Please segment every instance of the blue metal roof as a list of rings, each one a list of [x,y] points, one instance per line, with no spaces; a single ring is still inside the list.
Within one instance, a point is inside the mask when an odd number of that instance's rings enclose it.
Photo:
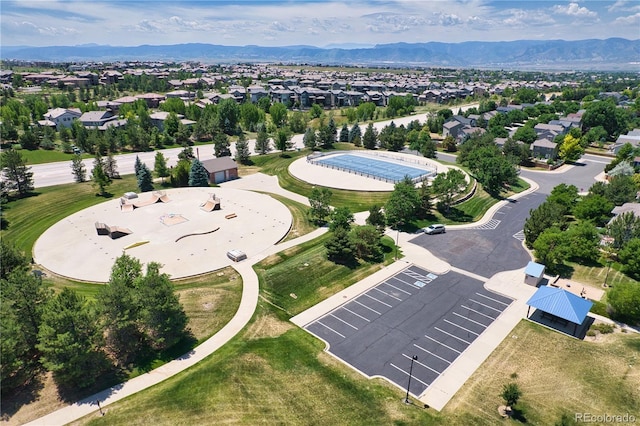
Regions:
[[[575,295],[562,289],[548,286],[541,286],[531,298],[527,302],[528,305],[534,307],[543,311],[577,324],[581,324],[585,318],[593,304],[593,302]]]
[[[529,261],[528,264],[525,269],[525,274],[531,276],[533,276],[539,278],[543,275],[545,267],[544,265],[531,261]]]

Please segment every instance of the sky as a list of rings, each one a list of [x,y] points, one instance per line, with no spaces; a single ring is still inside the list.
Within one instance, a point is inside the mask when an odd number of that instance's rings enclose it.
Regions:
[[[536,1],[468,0],[235,0],[129,0],[24,0],[16,1],[0,0],[0,44],[7,46],[24,45],[37,46],[98,44],[117,46],[158,45],[196,42],[236,46],[252,45],[269,46],[308,45],[320,47],[365,47],[379,44],[401,42],[414,43],[435,41],[443,42],[532,40],[557,39],[570,40],[617,37],[640,40],[640,0],[581,1],[540,0]]]

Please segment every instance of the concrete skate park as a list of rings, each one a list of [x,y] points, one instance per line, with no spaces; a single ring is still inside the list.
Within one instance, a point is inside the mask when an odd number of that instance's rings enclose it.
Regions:
[[[234,263],[226,256],[229,250],[239,250],[251,257],[274,245],[288,233],[292,223],[292,217],[288,208],[268,195],[230,188],[180,188],[154,193],[150,192],[137,194],[137,198],[129,199],[116,198],[70,215],[49,228],[36,242],[34,248],[34,261],[53,273],[80,281],[107,282],[115,259],[125,253],[140,260],[143,264],[154,261],[163,265],[161,271],[176,279],[213,271]],[[214,206],[212,193],[219,202],[219,208]]]

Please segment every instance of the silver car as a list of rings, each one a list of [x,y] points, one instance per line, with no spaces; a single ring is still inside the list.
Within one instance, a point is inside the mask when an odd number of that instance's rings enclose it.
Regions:
[[[433,224],[423,229],[425,234],[435,234],[444,233],[446,232],[445,225],[441,224]]]

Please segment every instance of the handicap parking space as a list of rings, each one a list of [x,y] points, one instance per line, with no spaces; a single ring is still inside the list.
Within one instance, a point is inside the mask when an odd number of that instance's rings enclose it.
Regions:
[[[412,357],[417,357],[413,364],[410,392],[418,396],[463,353],[502,312],[513,300],[484,289],[482,282],[453,271],[439,276],[415,265],[412,265],[307,325],[305,329],[328,343],[329,352],[340,358],[368,376],[383,376],[403,389],[407,386]]]

